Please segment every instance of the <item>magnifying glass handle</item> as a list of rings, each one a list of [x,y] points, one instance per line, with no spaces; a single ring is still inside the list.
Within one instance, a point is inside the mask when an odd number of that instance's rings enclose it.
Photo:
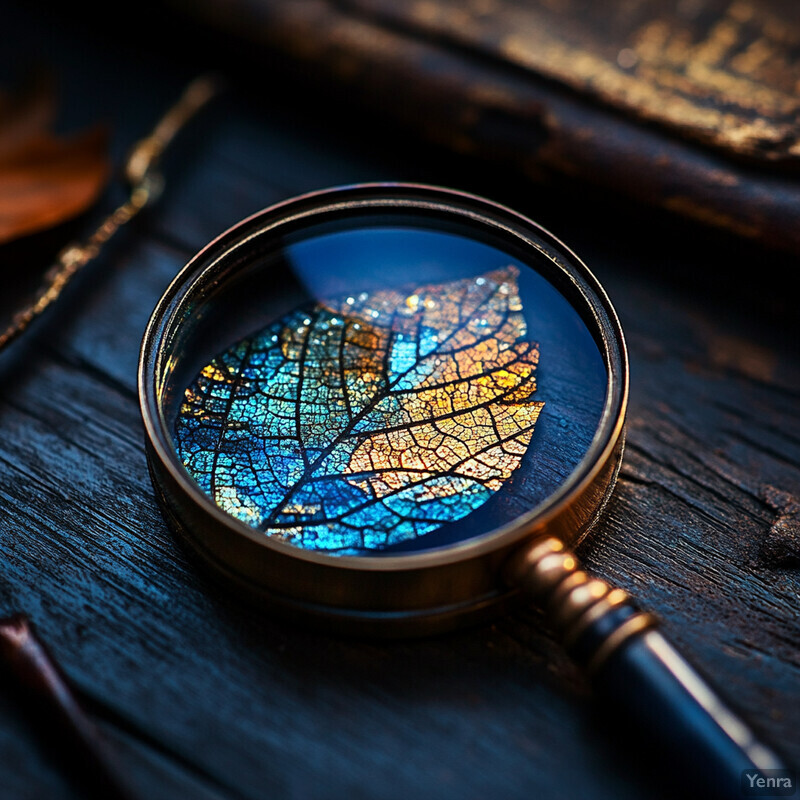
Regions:
[[[669,642],[659,630],[655,616],[639,609],[623,590],[614,588],[582,571],[575,556],[553,537],[536,543],[512,562],[509,578],[526,593],[542,604],[571,655],[588,670],[595,690],[632,721],[649,730],[658,744],[668,749],[675,761],[669,762],[675,771],[684,771],[690,788],[703,790],[705,797],[735,798],[761,778],[795,780],[783,759],[759,741],[750,727],[721,698],[705,679]]]

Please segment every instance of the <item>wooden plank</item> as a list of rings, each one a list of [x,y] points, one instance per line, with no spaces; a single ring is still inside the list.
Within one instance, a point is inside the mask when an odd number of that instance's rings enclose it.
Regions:
[[[635,15],[625,3],[599,9],[578,0],[557,4],[495,3],[491,14],[480,4],[419,2],[399,5],[375,0],[237,3],[223,12],[216,3],[171,1],[179,26],[201,21],[191,31],[215,50],[228,48],[245,76],[264,72],[297,84],[304,103],[335,92],[351,114],[380,115],[411,135],[496,164],[508,174],[521,171],[537,183],[571,181],[578,192],[594,187],[739,236],[794,253],[800,251],[796,220],[800,194],[794,169],[775,169],[776,164],[796,162],[796,142],[790,85],[797,80],[794,52],[798,46],[792,28],[772,25],[769,8],[762,15],[754,4],[717,2],[696,17],[659,1],[638,4]],[[763,43],[777,67],[767,76],[737,80],[728,64],[709,64],[710,51],[725,43],[725,24],[741,38],[728,54],[733,60],[739,47],[758,39],[759,25],[787,38]],[[659,66],[635,75],[636,69],[620,67],[616,60],[619,50],[635,53],[637,36]],[[751,21],[725,20],[726,6],[732,14],[751,13]],[[761,102],[765,96],[783,96],[770,110]],[[609,42],[599,31],[619,27]],[[717,41],[704,55],[700,41]],[[758,139],[769,128],[771,144]],[[693,55],[699,60],[694,72],[689,64]],[[774,0],[773,11],[786,4]],[[699,86],[693,76],[704,74]]]
[[[48,797],[54,800],[77,800],[78,795],[74,786],[67,782],[51,747],[45,746],[40,736],[26,720],[25,711],[8,692],[0,692],[0,752],[2,756],[3,795],[16,800],[36,800],[43,797]]]
[[[147,474],[135,393],[135,369],[141,332],[156,299],[190,252],[230,223],[275,199],[331,182],[417,175],[493,196],[535,216],[578,248],[606,284],[629,334],[633,371],[629,447],[618,491],[601,528],[580,551],[595,572],[625,587],[662,616],[675,639],[714,677],[764,734],[800,759],[796,600],[800,575],[790,555],[776,564],[762,548],[781,514],[766,486],[800,497],[799,361],[791,338],[794,310],[779,283],[786,267],[756,251],[710,242],[683,243],[684,230],[630,216],[619,234],[619,207],[594,205],[591,197],[538,192],[458,158],[446,158],[362,120],[342,122],[325,134],[326,153],[319,154],[320,131],[309,122],[330,108],[298,111],[288,97],[268,108],[244,93],[234,96],[197,140],[162,202],[76,287],[65,304],[0,360],[0,540],[5,606],[27,610],[148,797],[529,797],[534,790],[547,797],[625,798],[671,796],[649,760],[632,766],[622,731],[592,705],[585,682],[550,636],[538,611],[521,609],[491,625],[425,641],[378,644],[310,634],[254,611],[219,590],[189,558],[163,524]],[[0,726],[0,780],[13,797],[72,796],[56,770],[38,753],[34,740],[9,713]],[[756,263],[769,279],[756,299],[750,285],[722,287],[706,266],[714,259],[732,273]],[[153,108],[143,87],[128,110],[128,133],[146,129]],[[87,96],[102,83],[95,69],[79,76]],[[377,144],[362,153],[365,129]],[[110,56],[88,49],[98,64]]]
[[[141,320],[127,310],[130,300],[142,311],[141,292],[159,290],[176,254],[153,246],[138,249],[129,257],[136,270],[116,270],[102,296],[86,293],[79,318],[47,329],[35,346],[35,371],[3,395],[3,427],[26,434],[4,442],[0,454],[4,505],[9,509],[4,520],[5,561],[15,602],[31,610],[79,687],[137,731],[143,731],[181,759],[200,765],[212,784],[252,797],[271,787],[277,794],[306,793],[312,784],[306,751],[313,742],[313,782],[324,773],[335,791],[391,797],[425,791],[434,775],[451,774],[453,797],[469,782],[487,792],[497,789],[509,794],[545,777],[541,773],[551,755],[534,743],[561,717],[563,749],[576,746],[571,737],[587,710],[568,696],[561,699],[534,676],[549,667],[521,658],[501,686],[490,675],[508,645],[492,630],[441,641],[381,647],[310,636],[284,628],[228,600],[188,564],[161,522],[146,472],[131,381]],[[508,726],[510,709],[524,707],[500,737],[527,740],[539,756],[526,755],[521,775],[520,752],[498,748],[480,732]],[[553,783],[553,791],[586,791],[594,779],[588,771],[565,788]],[[460,762],[465,747],[478,758],[466,775]],[[405,741],[407,757],[383,763]],[[586,759],[600,758],[586,740]],[[386,787],[373,786],[377,775],[388,781]],[[381,740],[380,750],[370,754],[370,743]],[[410,683],[402,664],[415,671]],[[139,293],[129,291],[133,274]],[[465,720],[461,704],[469,697]]]

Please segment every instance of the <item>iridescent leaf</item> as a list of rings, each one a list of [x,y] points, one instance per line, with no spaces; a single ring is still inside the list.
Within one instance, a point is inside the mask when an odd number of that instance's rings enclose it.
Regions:
[[[176,446],[187,470],[222,509],[269,535],[301,547],[341,554],[379,549],[418,537],[469,514],[499,490],[519,465],[527,449],[543,403],[532,400],[539,352],[536,343],[525,340],[526,328],[517,286],[517,268],[507,267],[482,276],[406,290],[386,289],[339,298],[296,310],[213,359],[187,390],[175,428]]]

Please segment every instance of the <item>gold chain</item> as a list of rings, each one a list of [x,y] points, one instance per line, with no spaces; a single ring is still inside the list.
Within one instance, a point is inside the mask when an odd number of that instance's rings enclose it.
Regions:
[[[46,273],[42,283],[31,302],[14,314],[10,323],[0,335],[0,352],[21,335],[29,325],[58,299],[69,282],[81,269],[97,257],[104,246],[118,230],[159,197],[163,187],[163,178],[157,167],[163,152],[183,126],[219,91],[220,83],[214,76],[201,76],[190,83],[175,104],[169,108],[150,133],[134,146],[125,164],[125,176],[131,188],[128,198],[105,218],[95,231],[82,242],[70,244],[59,253],[54,264]]]

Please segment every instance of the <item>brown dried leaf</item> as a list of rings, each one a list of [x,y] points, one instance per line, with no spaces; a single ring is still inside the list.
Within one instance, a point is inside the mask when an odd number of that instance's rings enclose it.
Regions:
[[[48,228],[78,215],[93,203],[109,178],[110,168],[107,152],[107,131],[99,125],[71,137],[56,136],[49,129],[54,117],[55,101],[51,83],[39,79],[27,90],[12,96],[0,94],[0,244]]]

